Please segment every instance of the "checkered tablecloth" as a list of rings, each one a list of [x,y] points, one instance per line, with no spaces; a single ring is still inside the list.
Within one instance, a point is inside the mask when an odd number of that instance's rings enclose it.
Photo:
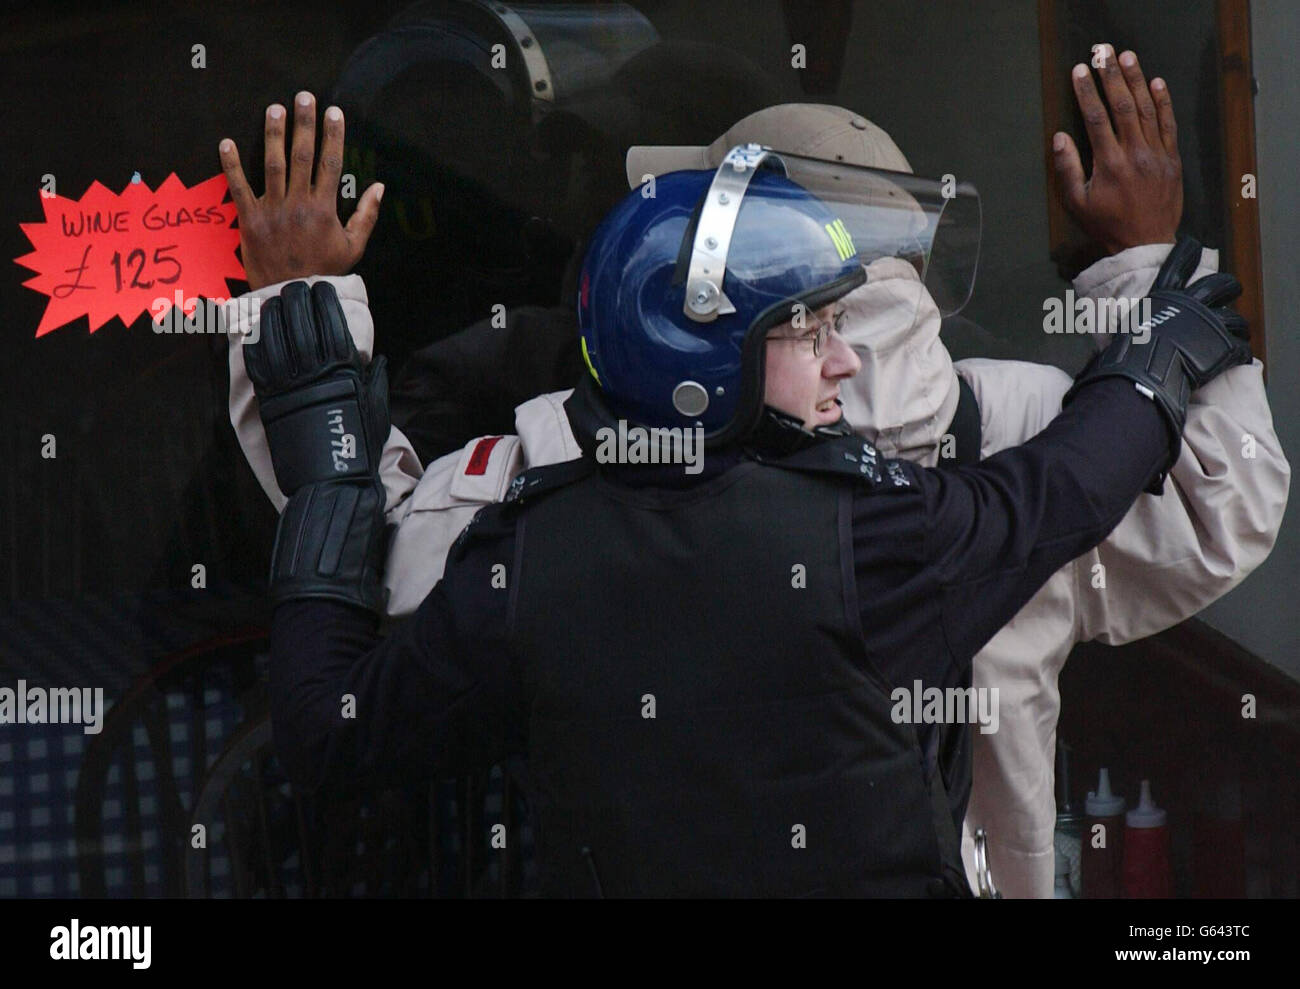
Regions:
[[[82,725],[43,725],[0,726],[0,897],[76,897],[79,893],[77,853],[74,831],[75,797],[84,752],[97,736],[84,734]],[[168,729],[173,748],[172,769],[183,806],[192,806],[193,790],[244,716],[228,691],[205,689],[205,729],[208,739],[208,766],[194,767],[187,753],[192,721],[188,698],[178,693],[167,694]],[[165,895],[159,857],[161,848],[160,822],[154,757],[143,723],[133,728],[132,748],[139,790],[140,846],[144,853],[147,895]],[[102,806],[102,832],[106,859],[105,878],[109,896],[129,896],[126,872],[127,840],[121,764],[114,764],[108,771]],[[229,862],[219,841],[212,844],[213,895],[228,895]]]
[[[104,687],[106,716],[134,681],[164,658],[241,625],[265,603],[255,596],[216,592],[205,608],[195,606],[196,595],[123,595],[66,602],[25,602],[0,609],[0,686],[14,687],[20,678],[33,687]],[[0,897],[75,897],[80,895],[75,831],[75,796],[86,750],[100,736],[84,734],[83,725],[0,725]],[[143,723],[134,725],[131,746],[139,792],[136,804],[140,824],[138,840],[128,836],[120,753],[107,774],[102,801],[102,836],[105,856],[104,877],[108,896],[128,896],[132,892],[127,869],[128,841],[137,840],[144,859],[145,896],[166,895],[158,788],[158,766]],[[202,727],[206,744],[205,766],[192,766],[193,698],[181,690],[165,695],[172,771],[183,808],[192,808],[196,789],[246,716],[233,687],[217,678],[204,690]],[[462,815],[452,783],[438,784],[435,809],[443,861],[435,895],[464,895],[455,867],[463,854]],[[234,895],[222,821],[213,821],[208,834],[211,897]],[[479,800],[475,826],[485,833],[504,818],[502,772],[496,768]],[[536,884],[532,828],[516,805],[510,842],[521,854],[525,890]],[[300,864],[294,856],[282,864],[280,878],[286,896],[303,894]],[[479,853],[489,894],[497,888],[499,853]],[[281,808],[288,805],[288,784],[274,779],[267,784],[279,788]],[[268,657],[262,654],[254,664],[264,681]],[[430,891],[422,879],[420,892]]]
[[[256,596],[236,590],[216,588],[202,593],[161,592],[84,597],[75,600],[23,601],[0,606],[0,686],[14,688],[21,678],[30,687],[103,687],[105,713],[124,695],[133,681],[167,656],[220,634],[262,606]],[[76,791],[85,751],[99,736],[85,734],[81,724],[0,724],[0,897],[74,897],[80,894],[74,825]],[[173,751],[172,768],[183,805],[188,807],[200,780],[244,716],[231,689],[219,686],[205,690],[203,728],[207,736],[207,767],[190,765],[191,698],[178,692],[166,696],[168,729]],[[132,747],[139,787],[140,845],[146,857],[145,878],[151,895],[162,895],[157,770],[143,723],[133,729]],[[125,812],[121,764],[110,767],[104,790],[102,831],[107,861],[105,873],[108,895],[127,896]],[[213,893],[220,896],[228,881],[229,863],[220,848],[213,848]]]

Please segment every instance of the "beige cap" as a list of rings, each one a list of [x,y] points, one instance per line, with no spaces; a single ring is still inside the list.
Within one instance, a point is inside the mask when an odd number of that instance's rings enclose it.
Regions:
[[[765,108],[743,118],[709,146],[632,146],[627,152],[626,169],[629,188],[638,187],[647,174],[656,176],[683,169],[716,169],[729,150],[738,144],[757,143],[775,150],[853,165],[911,173],[913,168],[886,132],[863,117],[844,108],[829,105],[790,103]]]

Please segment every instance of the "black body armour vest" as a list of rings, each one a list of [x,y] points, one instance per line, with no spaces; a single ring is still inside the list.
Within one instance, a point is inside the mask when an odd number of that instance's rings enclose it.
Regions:
[[[845,439],[775,465],[748,460],[688,491],[632,489],[601,475],[590,461],[575,461],[521,474],[510,496],[519,502],[508,630],[529,699],[529,761],[542,894],[550,896],[968,896],[958,840],[938,771],[928,785],[914,728],[891,720],[890,688],[868,662],[861,636],[851,536],[852,487],[874,479],[848,475],[865,449],[860,440]],[[890,483],[871,463],[884,498]]]

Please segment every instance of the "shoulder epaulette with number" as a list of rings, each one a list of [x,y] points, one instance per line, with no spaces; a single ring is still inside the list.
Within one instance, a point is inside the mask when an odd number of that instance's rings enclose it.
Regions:
[[[529,469],[516,476],[509,486],[501,502],[487,505],[479,510],[457,537],[450,552],[451,558],[456,559],[462,556],[470,542],[477,538],[500,533],[503,526],[508,526],[519,508],[544,494],[576,481],[592,471],[595,465],[584,457],[573,460]]]
[[[893,489],[911,487],[912,483],[902,460],[882,458],[874,447],[860,437],[851,435],[827,439],[790,454],[778,457],[756,456],[759,462],[788,469],[851,476],[873,488]]]
[[[503,504],[520,505],[543,494],[576,481],[590,473],[594,468],[594,463],[585,457],[554,464],[532,468],[521,473],[513,479],[503,499]]]

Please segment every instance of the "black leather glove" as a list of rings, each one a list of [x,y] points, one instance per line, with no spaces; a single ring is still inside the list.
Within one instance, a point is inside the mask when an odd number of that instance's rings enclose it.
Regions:
[[[322,598],[353,604],[382,615],[386,607],[387,593],[382,581],[389,535],[385,520],[385,492],[377,478],[370,481],[362,480],[319,482],[302,487],[289,498],[279,521],[271,559],[270,596],[274,602],[310,598]]]
[[[278,484],[286,496],[313,482],[351,477],[365,477],[377,472],[383,448],[389,433],[388,392],[385,360],[378,356],[367,368],[354,345],[335,289],[327,282],[294,281],[285,286],[278,297],[270,298],[261,310],[259,340],[244,346],[245,366],[254,387]]]
[[[1182,237],[1167,257],[1148,296],[1151,301],[1150,338],[1144,343],[1136,343],[1133,332],[1120,334],[1081,371],[1062,403],[1067,406],[1079,389],[1096,380],[1112,377],[1129,378],[1140,392],[1153,400],[1164,415],[1170,434],[1170,457],[1147,491],[1159,494],[1165,478],[1179,456],[1190,393],[1232,366],[1251,362],[1247,322],[1227,305],[1241,294],[1241,285],[1230,273],[1215,273],[1186,285],[1199,260],[1202,246],[1192,237]],[[1141,336],[1147,327],[1140,324],[1134,328]]]
[[[353,343],[335,289],[328,283],[295,281],[263,306],[259,342],[245,345],[245,364],[258,399],[278,484],[289,498],[279,521],[271,559],[270,595],[275,602],[307,598],[332,599],[382,613],[387,601],[382,579],[387,546],[385,515],[386,494],[378,474],[381,453],[389,432],[386,366],[381,356],[366,369]]]

